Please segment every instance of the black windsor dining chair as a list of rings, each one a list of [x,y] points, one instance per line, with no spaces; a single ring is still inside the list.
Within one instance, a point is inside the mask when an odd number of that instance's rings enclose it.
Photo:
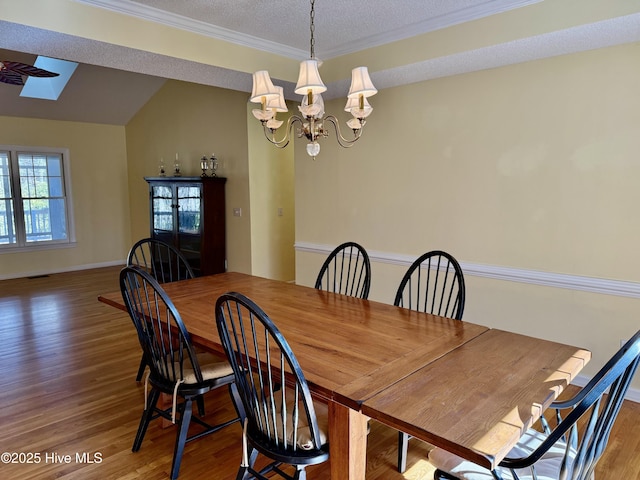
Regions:
[[[242,405],[241,414],[243,422],[243,454],[236,480],[253,478],[265,480],[275,473],[288,480],[306,480],[306,466],[321,463],[328,460],[327,429],[328,418],[327,405],[313,401],[307,382],[298,362],[287,341],[274,323],[255,303],[242,294],[231,292],[220,296],[216,304],[216,322],[221,341],[234,373]],[[259,453],[271,460],[268,465],[258,471],[254,467]],[[295,473],[288,472],[292,465]]]
[[[606,448],[610,433],[640,361],[640,331],[638,331],[573,398],[553,402],[550,409],[555,410],[555,418],[541,418],[541,431],[531,428],[526,431],[517,444],[495,470],[488,470],[439,448],[433,449],[429,454],[429,460],[436,468],[434,480],[592,480],[596,466]]]
[[[146,238],[138,241],[133,245],[128,254],[127,259],[127,266],[136,265],[142,267],[149,273],[160,283],[164,283],[187,279],[194,278],[194,272],[186,259],[180,251],[169,244],[160,240],[150,238]],[[144,355],[142,355],[136,377],[136,381],[141,381],[147,366]]]
[[[150,422],[160,417],[170,420],[178,425],[171,471],[171,480],[178,478],[183,453],[186,443],[217,431],[239,420],[238,399],[233,372],[229,364],[206,354],[196,354],[189,335],[176,308],[158,282],[143,268],[136,266],[124,267],[120,274],[120,286],[124,302],[138,333],[138,338],[150,370],[148,378],[151,389],[148,400],[145,387],[145,405],[132,449],[133,453],[139,450]],[[206,423],[192,412],[193,401],[201,398],[205,393],[222,386],[228,386],[238,417],[213,425]],[[157,408],[159,398],[162,393],[173,396],[173,406],[167,409]],[[196,423],[202,428],[200,432],[188,435],[190,423]]]
[[[137,265],[144,268],[160,283],[164,283],[193,278],[195,276],[191,266],[185,257],[178,249],[163,241],[152,238],[145,238],[136,242],[129,251],[127,258],[127,265]]]
[[[463,315],[465,300],[465,284],[462,270],[456,259],[449,253],[439,250],[435,250],[423,254],[413,262],[407,270],[400,283],[395,296],[394,305],[409,309],[461,320]],[[406,465],[410,435],[399,431],[398,448],[398,471],[402,473],[406,470]]]
[[[449,253],[437,249],[423,254],[413,262],[407,270],[400,283],[395,296],[394,305],[418,311],[461,320],[463,315],[465,300],[465,285],[463,272],[457,260]]]
[[[367,299],[369,294],[371,282],[371,267],[369,257],[365,249],[355,242],[345,242],[334,249],[328,256],[321,267],[314,288],[342,294]]]

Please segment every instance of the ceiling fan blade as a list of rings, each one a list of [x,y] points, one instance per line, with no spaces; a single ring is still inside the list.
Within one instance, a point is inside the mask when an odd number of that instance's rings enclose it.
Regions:
[[[18,74],[26,76],[43,77],[54,77],[59,75],[59,74],[30,65],[18,62],[3,61],[0,63],[4,64],[4,68],[9,71],[18,73]]]
[[[17,73],[10,71],[0,70],[0,82],[9,84],[14,85],[25,85],[21,75]]]

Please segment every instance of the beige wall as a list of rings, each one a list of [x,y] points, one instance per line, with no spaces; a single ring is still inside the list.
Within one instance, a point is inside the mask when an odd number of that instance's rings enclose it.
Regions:
[[[178,152],[184,175],[200,175],[199,158],[215,152],[220,164],[219,175],[227,178],[226,189],[227,251],[228,269],[289,281],[294,279],[294,249],[293,149],[278,150],[263,139],[248,141],[248,127],[262,135],[259,125],[250,114],[246,93],[169,80],[126,127],[0,117],[0,144],[69,148],[77,244],[70,248],[23,253],[0,254],[0,279],[123,263],[132,242],[149,234],[148,186],[143,177],[157,175],[160,158],[170,168]],[[233,216],[235,207],[242,209],[242,217]],[[278,216],[278,208],[283,208],[283,216]]]
[[[327,139],[316,162],[305,159],[302,144],[296,149],[296,242],[335,246],[344,240],[354,240],[383,256],[406,255],[415,257],[429,249],[446,249],[463,262],[640,283],[638,239],[640,235],[639,203],[640,99],[636,89],[640,83],[639,43],[547,59],[384,90],[370,99],[375,109],[360,142],[350,150],[340,149]],[[471,277],[467,281],[466,320],[585,346],[593,351],[594,359],[584,372],[591,375],[619,346],[620,339],[630,337],[640,326],[639,299]],[[389,303],[405,268],[374,261],[371,298]],[[296,256],[296,281],[311,286],[324,256],[299,250]],[[341,100],[328,103],[327,111],[340,111]]]
[[[218,175],[227,178],[226,190],[227,258],[229,271],[251,272],[251,229],[249,213],[249,178],[246,111],[247,94],[178,81],[168,81],[136,115],[126,127],[129,180],[131,201],[132,234],[133,240],[149,236],[148,186],[143,177],[157,175],[160,157],[170,166],[178,153],[184,175],[200,175],[199,159],[204,155],[216,154],[221,166]],[[238,207],[248,214],[239,217],[233,216],[233,207]]]
[[[247,104],[249,163],[251,231],[252,271],[254,275],[287,281],[295,281],[295,254],[294,250],[295,234],[294,182],[294,150],[292,145],[282,149],[276,148],[265,139],[261,124],[250,112],[257,104]],[[279,131],[278,140],[283,135]]]
[[[10,117],[0,117],[0,144],[42,147],[68,148],[71,165],[71,186],[77,243],[69,248],[13,253],[0,253],[0,278],[12,278],[114,264],[124,263],[130,240],[129,198],[127,184],[127,164],[124,127],[70,122],[66,122]]]
[[[131,121],[126,128],[133,240],[149,235],[148,186],[142,177],[157,175],[159,161],[162,157],[170,167],[177,151],[184,175],[201,175],[199,161],[202,155],[215,153],[220,163],[219,175],[227,178],[226,191],[227,256],[228,270],[244,272],[284,280],[294,280],[294,265],[293,150],[278,150],[256,135],[248,135],[248,128],[262,136],[260,125],[251,114],[246,93],[169,80],[163,87]],[[234,208],[241,208],[241,216],[234,216]],[[278,208],[283,208],[283,216],[278,216]]]

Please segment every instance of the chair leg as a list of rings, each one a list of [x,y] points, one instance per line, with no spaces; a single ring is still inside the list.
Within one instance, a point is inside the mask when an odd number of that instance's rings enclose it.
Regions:
[[[242,466],[241,466],[238,471],[236,478],[236,480],[242,480],[246,478],[249,478],[247,477],[248,473],[248,467]]]
[[[143,353],[140,363],[138,371],[136,378],[136,381],[139,382],[142,380],[145,370],[147,364],[145,358],[144,354]]]
[[[255,448],[248,446],[250,450],[248,461],[248,465],[241,465],[236,476],[236,480],[247,480],[253,477],[251,470],[254,466],[259,452]]]
[[[294,479],[299,480],[306,480],[307,478],[306,471],[304,466],[297,466],[296,469],[296,473],[294,477]]]
[[[205,416],[205,410],[204,397],[199,395],[196,399],[197,406],[198,410],[198,414],[201,418]]]
[[[459,478],[447,473],[447,472],[437,469],[436,469],[434,473],[434,480],[460,480]]]
[[[400,473],[404,473],[406,469],[408,450],[408,443],[410,436],[403,432],[399,432],[398,439],[398,470]]]
[[[186,399],[182,407],[181,406],[179,430],[176,440],[171,474],[171,479],[176,480],[178,477],[182,456],[187,438],[187,436],[192,414],[192,399]]]
[[[148,399],[148,402],[146,410],[144,410],[142,415],[137,433],[134,442],[132,449],[133,452],[137,452],[140,448],[148,426],[151,420],[156,407],[157,402],[159,398],[160,394],[159,390],[153,388]]]

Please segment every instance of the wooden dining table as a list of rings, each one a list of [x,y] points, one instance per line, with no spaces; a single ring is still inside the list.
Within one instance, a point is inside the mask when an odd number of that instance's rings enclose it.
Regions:
[[[492,466],[504,456],[525,430],[573,379],[590,358],[590,353],[583,349],[517,334],[490,329],[481,325],[436,316],[390,305],[240,273],[228,272],[162,285],[180,313],[194,344],[217,353],[223,353],[215,323],[215,302],[221,294],[231,291],[240,292],[255,301],[276,324],[289,343],[301,366],[313,394],[329,403],[330,477],[335,480],[365,480],[367,423],[370,417],[486,466]],[[98,296],[100,301],[120,309],[126,309],[119,291]]]

